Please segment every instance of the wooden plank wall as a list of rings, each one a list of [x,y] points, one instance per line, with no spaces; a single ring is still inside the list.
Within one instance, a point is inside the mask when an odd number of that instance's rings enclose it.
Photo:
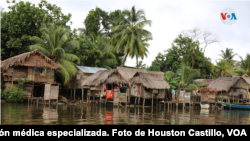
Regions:
[[[54,82],[54,70],[47,69],[47,71],[45,74],[43,69],[43,73],[40,72],[40,68],[38,68],[37,71],[35,71],[34,81],[41,82]]]
[[[178,98],[178,100],[179,102],[188,103],[191,101],[191,92],[180,91]]]
[[[160,99],[165,99],[165,94],[166,96],[165,90],[158,90],[158,93],[157,98]]]
[[[50,99],[58,99],[59,91],[59,86],[57,85],[51,85],[50,88]]]
[[[30,67],[28,68],[28,72],[26,76],[28,75],[27,80],[32,81],[34,81],[35,77],[34,78],[35,73],[34,68]]]
[[[45,84],[44,91],[44,100],[49,100],[50,98],[50,89],[51,85],[49,84]]]
[[[4,81],[12,81],[13,69],[11,66],[10,69],[9,67],[6,71],[5,70],[2,74],[3,77],[2,77]]]
[[[144,94],[145,99],[152,99],[152,93],[153,92],[147,91],[145,89]]]
[[[214,97],[216,97],[215,93],[205,92],[204,91],[201,95],[201,101],[215,102],[216,102],[216,98]]]
[[[18,78],[21,78],[22,80],[26,77],[28,78],[26,79],[30,81],[45,82],[54,82],[54,70],[47,69],[47,71],[45,74],[43,69],[43,73],[40,73],[40,68],[36,68],[38,69],[35,71],[34,72],[34,67],[30,67],[18,66],[14,68],[15,69],[11,68],[7,69],[4,73],[3,71],[4,78],[3,76],[5,82],[6,81],[12,81],[12,77],[13,77],[13,81],[18,80]]]
[[[76,88],[81,89],[82,87],[81,85],[83,81],[92,75],[92,73],[85,73],[80,70],[78,70],[76,75],[72,77],[70,81],[68,81],[67,86],[69,88]]]
[[[23,95],[26,96],[31,97],[33,88],[32,84],[27,84],[26,82],[23,86],[23,93],[24,91]]]

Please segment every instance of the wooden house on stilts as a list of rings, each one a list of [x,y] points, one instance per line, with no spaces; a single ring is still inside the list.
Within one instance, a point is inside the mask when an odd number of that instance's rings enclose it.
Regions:
[[[212,82],[206,87],[217,89],[217,93],[215,97],[216,101],[219,100],[223,102],[225,102],[235,104],[250,104],[249,100],[250,96],[248,94],[250,87],[250,78],[248,77],[234,76],[236,77],[221,77]]]
[[[18,84],[17,82],[18,78],[25,79],[23,78],[27,77],[27,80],[22,87],[24,92],[24,96],[31,100],[34,99],[38,101],[39,100],[58,100],[59,90],[59,83],[55,83],[54,72],[56,70],[61,70],[63,69],[49,58],[36,49],[36,50],[18,55],[7,59],[1,62],[1,72],[2,78],[4,81],[5,86],[5,90],[10,88],[12,86],[17,86]]]
[[[76,67],[78,70],[75,76],[73,77],[67,82],[66,86],[67,90],[66,89],[67,94],[70,93],[70,99],[71,99],[75,100],[79,98],[80,99],[83,101],[84,99],[84,95],[86,94],[89,87],[88,86],[82,87],[82,85],[83,81],[84,81],[92,75],[99,71],[100,70],[108,70],[105,68],[92,67],[84,66],[76,66]],[[70,91],[70,92],[67,91],[71,90]]]
[[[152,107],[153,105],[153,100],[156,99],[158,104],[158,100],[165,100],[166,96],[166,94],[170,88],[169,84],[165,81],[162,73],[160,72],[154,72],[149,71],[147,72],[137,72],[131,80],[131,96],[133,96],[136,98],[134,99],[138,98],[138,103],[140,103],[140,100],[142,97],[143,101],[143,107],[145,104],[145,99],[152,99]],[[136,104],[136,100],[135,101]]]
[[[102,97],[104,97],[110,99],[105,95],[108,93],[114,93],[114,98],[112,98],[114,105],[116,105],[119,103],[130,103],[131,98],[135,101],[134,104],[137,104],[137,99],[139,104],[141,98],[150,99],[152,99],[152,92],[156,94],[155,98],[161,99],[165,99],[166,95],[165,89],[169,89],[169,85],[168,84],[164,79],[163,74],[165,73],[161,72],[149,71],[143,69],[139,69],[123,67],[116,67],[115,69],[103,71],[99,71],[91,76],[82,83],[82,87],[89,87],[88,97],[88,101],[90,101],[90,97],[94,97],[93,98],[94,101],[96,97],[100,97],[100,101]],[[143,73],[140,76],[142,80],[147,79],[143,84],[146,86],[145,93],[145,97],[140,95],[140,90],[144,92],[144,88],[142,84],[138,85],[139,81],[134,81],[137,83],[134,83],[132,87],[131,83],[132,78],[139,72]],[[147,96],[150,95],[150,97]]]
[[[100,102],[102,101],[102,97],[104,97],[106,98],[105,102],[106,104],[107,100],[112,101],[114,105],[118,105],[119,102],[127,104],[127,100],[129,84],[129,81],[122,76],[118,69],[114,69],[110,70],[101,70],[91,76],[82,83],[82,87],[87,87],[89,88],[87,96],[87,101],[89,104],[91,96],[93,101],[95,101],[97,97],[98,99],[99,97]]]

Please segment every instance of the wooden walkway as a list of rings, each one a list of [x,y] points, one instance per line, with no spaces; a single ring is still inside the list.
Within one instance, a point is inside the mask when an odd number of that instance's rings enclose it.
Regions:
[[[43,103],[48,100],[43,100],[45,99],[42,97],[30,97],[32,98],[28,98],[28,104],[29,102],[33,103],[37,103],[38,105],[39,102]],[[50,105],[50,100],[49,101],[48,99],[49,103]],[[58,105],[58,101],[57,99],[57,103]]]

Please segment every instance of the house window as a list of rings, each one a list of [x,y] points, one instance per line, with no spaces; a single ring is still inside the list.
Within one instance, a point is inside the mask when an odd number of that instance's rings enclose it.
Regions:
[[[81,79],[80,78],[80,74],[77,74],[77,80]]]

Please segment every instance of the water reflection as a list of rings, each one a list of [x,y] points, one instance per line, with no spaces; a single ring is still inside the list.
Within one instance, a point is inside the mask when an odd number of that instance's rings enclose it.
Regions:
[[[90,106],[82,105],[42,105],[32,104],[8,103],[1,103],[1,123],[9,125],[11,124],[26,125],[80,125],[89,124],[93,125],[97,124],[98,125],[107,125],[111,124],[120,125],[137,125],[141,124],[146,125],[227,125],[225,124],[233,125],[250,125],[250,111],[244,110],[229,110],[207,109],[174,109],[166,107],[156,108],[154,106],[153,111],[151,108],[125,107],[121,108],[113,107],[105,107],[97,105]]]

